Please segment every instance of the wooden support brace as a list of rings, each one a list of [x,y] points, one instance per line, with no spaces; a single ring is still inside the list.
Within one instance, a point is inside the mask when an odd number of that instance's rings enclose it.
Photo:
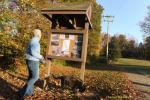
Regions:
[[[49,32],[48,37],[48,45],[47,49],[46,58],[45,57],[46,61],[45,67],[47,68],[47,74],[45,74],[45,76],[43,85],[43,89],[46,90],[46,86],[50,75],[51,64],[51,60],[49,59],[48,58],[49,53],[50,55],[50,51],[51,41],[50,43],[51,39],[51,32]]]

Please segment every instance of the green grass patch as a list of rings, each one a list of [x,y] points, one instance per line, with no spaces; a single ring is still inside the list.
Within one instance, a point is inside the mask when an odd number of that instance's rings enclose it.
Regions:
[[[146,60],[141,60],[133,59],[122,58],[118,59],[118,61],[114,63],[116,65],[125,71],[132,73],[142,74],[145,75],[150,75],[150,61]]]
[[[133,59],[121,58],[117,60],[119,61],[115,63],[117,64],[124,65],[132,65],[143,66],[147,67],[145,66],[150,67],[150,61],[146,60],[141,60]]]

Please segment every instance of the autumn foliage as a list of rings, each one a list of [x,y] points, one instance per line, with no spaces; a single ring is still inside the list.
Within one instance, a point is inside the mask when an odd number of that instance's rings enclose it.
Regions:
[[[25,55],[25,49],[28,42],[32,35],[32,30],[35,28],[40,28],[42,31],[43,36],[41,40],[42,52],[43,55],[46,49],[48,33],[50,29],[51,22],[43,16],[40,13],[41,6],[38,5],[42,5],[42,8],[47,7],[48,2],[45,0],[19,0],[18,4],[20,9],[17,11],[13,11],[8,9],[4,9],[3,13],[0,13],[0,24],[2,27],[0,34],[0,59],[2,63],[1,62],[0,69],[0,85],[4,85],[6,87],[0,86],[0,94],[3,94],[3,97],[6,97],[6,99],[10,99],[15,98],[15,96],[14,91],[23,86],[27,78],[27,71],[24,66],[23,62],[21,62],[21,59],[23,59]],[[94,92],[94,95],[98,94],[98,98],[106,98],[109,96],[125,96],[133,98],[137,95],[137,93],[133,87],[130,81],[129,82],[125,75],[119,72],[107,71],[99,71],[87,70],[85,76],[85,81],[88,85],[88,89],[86,91],[84,95],[85,96],[90,92]],[[99,56],[100,50],[101,35],[100,34],[100,19],[102,12],[102,7],[98,5],[97,5],[95,0],[90,0],[95,3],[94,4],[93,18],[92,23],[93,21],[93,30],[90,30],[89,37],[89,43],[88,56],[91,57],[95,57]],[[79,97],[74,94],[69,90],[63,90],[59,88],[51,87],[49,91],[44,92],[41,88],[39,89],[36,85],[35,92],[35,96],[31,97],[30,96],[27,100],[31,99],[44,100],[58,99],[60,98],[79,99]],[[72,74],[78,77],[79,77],[80,73],[80,70],[75,68],[55,66],[52,70],[53,73],[61,75],[67,74],[72,75]],[[2,22],[8,22],[12,20],[15,21],[18,31],[18,32],[15,36],[9,33],[12,27],[6,28],[4,27],[8,27],[7,25]],[[42,81],[43,79],[47,68],[44,68],[42,65],[40,75]],[[8,67],[11,69],[15,68],[11,66],[19,67],[16,69],[16,73],[8,71],[4,71],[3,69],[7,69]],[[63,1],[87,1],[85,0],[60,0]],[[13,90],[9,87],[8,83],[12,84]]]

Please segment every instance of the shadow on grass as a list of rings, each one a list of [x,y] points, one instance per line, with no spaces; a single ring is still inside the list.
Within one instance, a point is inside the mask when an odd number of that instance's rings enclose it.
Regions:
[[[145,66],[133,65],[115,65],[122,71],[132,73],[146,75],[150,75],[150,67],[149,66]]]
[[[148,66],[133,65],[124,65],[118,64],[114,64],[112,65],[108,65],[94,66],[86,66],[86,69],[91,70],[95,70],[99,71],[97,70],[104,71],[115,71],[126,72],[131,73],[144,75],[148,75],[149,77],[150,73],[150,67]]]
[[[120,68],[114,65],[106,65],[92,66],[90,65],[89,67],[87,64],[86,69],[86,70],[90,70],[101,71],[122,71]]]

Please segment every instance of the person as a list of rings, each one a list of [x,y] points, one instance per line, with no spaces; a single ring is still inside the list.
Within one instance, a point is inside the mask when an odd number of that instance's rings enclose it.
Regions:
[[[18,91],[20,92],[18,92],[21,97],[28,96],[33,96],[34,83],[38,80],[39,76],[39,66],[40,62],[45,63],[45,59],[44,58],[40,53],[40,44],[39,42],[41,38],[41,30],[37,29],[34,29],[33,33],[34,35],[30,42],[29,43],[26,50],[26,63],[29,74],[27,83],[25,84],[21,90]]]

